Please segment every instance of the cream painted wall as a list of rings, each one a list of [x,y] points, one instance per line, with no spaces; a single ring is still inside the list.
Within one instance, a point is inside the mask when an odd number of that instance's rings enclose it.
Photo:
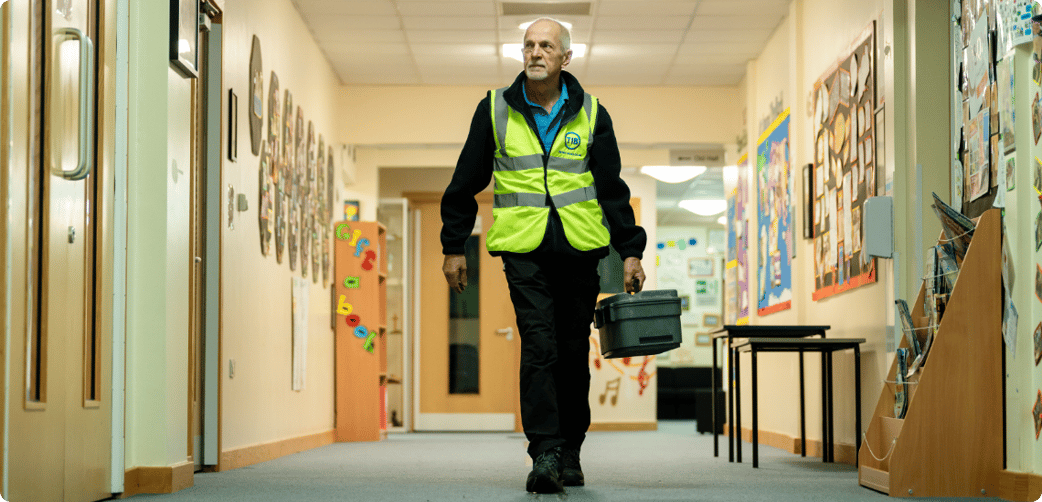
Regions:
[[[790,4],[789,16],[775,32],[758,59],[750,64],[746,79],[747,127],[750,143],[747,149],[753,159],[762,121],[771,115],[771,104],[781,95],[784,108],[790,108],[790,166],[794,169],[812,161],[812,122],[808,118],[808,97],[816,80],[847,51],[849,47],[873,20],[883,22],[883,1],[855,2],[832,2],[825,0],[797,0]],[[892,285],[885,281],[890,262],[879,259],[879,282],[815,302],[810,298],[814,288],[812,241],[801,237],[803,211],[796,211],[797,256],[793,261],[793,308],[761,318],[752,311],[750,324],[830,324],[829,337],[863,337],[868,341],[862,348],[862,433],[866,427],[882,385],[882,376],[890,363],[885,354],[888,292]],[[794,437],[799,436],[799,392],[798,357],[793,354],[763,354],[760,361],[761,429]],[[837,442],[852,445],[860,442],[854,437],[853,400],[853,362],[850,353],[834,357],[835,414]],[[805,369],[807,392],[807,436],[812,439],[821,439],[820,403],[815,396],[820,385],[819,356],[807,355]],[[751,396],[743,395],[743,423],[751,424]],[[802,195],[798,189],[793,192],[795,207],[802,207]],[[751,234],[750,252],[755,252],[757,235]],[[749,366],[744,364],[742,379],[750,379]],[[882,77],[878,84],[880,94],[886,89]],[[877,37],[884,35],[878,26]],[[755,178],[750,188],[755,192]],[[755,218],[755,206],[750,210]]]
[[[340,95],[340,125],[345,139],[359,145],[422,145],[461,144],[465,139],[477,104],[489,91],[482,87],[428,86],[344,86]],[[615,87],[593,87],[586,90],[600,99],[612,118],[620,145],[655,145],[685,143],[731,143],[741,123],[739,96],[736,87],[663,87],[647,88]],[[380,117],[380,120],[360,120],[369,117]]]
[[[290,0],[226,0],[224,22],[224,87],[234,89],[239,99],[238,161],[225,161],[223,191],[230,185],[236,193],[246,193],[250,208],[234,214],[234,229],[223,224],[222,276],[223,284],[223,354],[222,447],[225,451],[328,431],[334,427],[333,334],[330,325],[331,293],[329,287],[311,282],[312,272],[309,265],[308,339],[305,389],[292,391],[292,348],[291,277],[301,277],[299,258],[295,273],[288,268],[288,250],[281,265],[275,260],[274,241],[268,257],[261,254],[258,221],[259,158],[251,153],[248,113],[249,91],[249,65],[253,35],[259,36],[263,63],[265,130],[268,110],[267,95],[272,70],[278,75],[282,105],[287,88],[292,94],[294,106],[302,109],[305,123],[314,122],[316,141],[320,133],[339,155],[344,136],[339,129],[338,108],[339,82]],[[337,186],[343,190],[342,179],[346,160],[338,155]],[[228,377],[229,360],[235,360],[235,378]],[[354,197],[342,191],[340,196]]]

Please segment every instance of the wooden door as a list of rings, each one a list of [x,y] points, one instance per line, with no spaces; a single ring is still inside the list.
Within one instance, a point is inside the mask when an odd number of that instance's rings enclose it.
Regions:
[[[30,134],[28,148],[39,148],[40,154],[31,158],[30,213],[36,224],[31,230],[29,295],[33,298],[24,345],[24,357],[12,357],[19,391],[12,402],[10,458],[19,460],[10,464],[10,497],[15,500],[42,500],[89,501],[109,497],[111,446],[111,339],[97,327],[95,270],[99,269],[100,256],[95,237],[101,200],[96,190],[97,85],[96,56],[98,5],[97,0],[40,0],[28,3],[31,41],[29,50],[40,63],[38,76],[31,79],[30,94],[39,115],[24,124],[38,133]]]
[[[468,287],[462,296],[450,293],[442,272],[443,255],[439,236],[441,227],[439,196],[414,198],[419,227],[415,234],[419,240],[418,296],[420,313],[417,337],[419,402],[415,423],[417,430],[520,430],[519,401],[519,372],[520,340],[501,258],[490,256],[485,249],[484,235],[492,221],[492,200],[490,195],[479,196],[479,223],[468,243]]]

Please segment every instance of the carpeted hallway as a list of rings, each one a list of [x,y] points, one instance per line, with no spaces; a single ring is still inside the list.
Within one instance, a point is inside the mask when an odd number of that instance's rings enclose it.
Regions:
[[[130,498],[135,502],[224,501],[531,501],[536,500],[607,501],[884,501],[890,498],[859,486],[854,466],[821,463],[820,458],[803,458],[769,447],[760,447],[760,469],[751,469],[751,445],[744,443],[743,464],[727,463],[725,442],[721,442],[723,458],[712,457],[712,436],[697,434],[692,421],[661,421],[657,432],[590,432],[581,454],[586,487],[567,487],[564,494],[540,495],[525,493],[524,482],[529,469],[525,463],[525,441],[522,434],[492,433],[437,433],[393,434],[380,443],[339,443],[224,473],[197,473],[194,487],[169,495],[139,495]],[[955,499],[916,499],[911,500],[999,500],[992,498]]]

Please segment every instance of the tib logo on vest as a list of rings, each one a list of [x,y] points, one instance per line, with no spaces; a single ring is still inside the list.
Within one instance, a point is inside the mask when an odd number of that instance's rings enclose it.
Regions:
[[[566,148],[573,150],[577,148],[581,144],[581,139],[579,135],[575,132],[568,132],[565,136],[564,140]]]

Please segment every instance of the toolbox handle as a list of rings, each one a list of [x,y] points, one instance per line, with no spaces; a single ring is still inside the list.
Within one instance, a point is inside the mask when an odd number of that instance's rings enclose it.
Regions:
[[[612,321],[610,314],[609,309],[605,308],[606,309],[595,309],[594,314],[594,325],[595,329],[599,329],[606,324]]]

